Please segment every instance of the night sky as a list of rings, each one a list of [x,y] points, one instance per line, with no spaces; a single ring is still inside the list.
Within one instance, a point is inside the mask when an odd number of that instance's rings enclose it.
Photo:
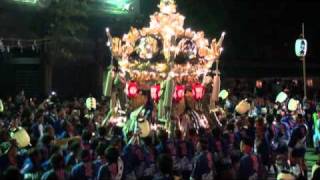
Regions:
[[[209,37],[219,37],[222,31],[226,31],[227,35],[225,39],[224,46],[225,50],[221,58],[229,72],[237,71],[241,74],[251,69],[260,67],[259,72],[264,76],[268,74],[287,76],[299,75],[300,67],[300,62],[295,55],[294,50],[294,44],[301,32],[301,23],[305,22],[305,36],[308,41],[307,67],[310,72],[319,77],[320,73],[320,55],[319,51],[320,47],[320,23],[318,23],[320,5],[320,1],[313,0],[264,0],[260,1],[248,0],[177,0],[178,8],[179,12],[186,16],[186,21],[185,26],[198,30],[204,30]],[[157,1],[142,0],[142,12],[147,15],[156,10]],[[244,67],[250,66],[248,69],[238,69],[233,67],[240,64]],[[278,70],[274,69],[274,65],[278,67]],[[269,72],[271,68],[274,72]]]
[[[249,57],[253,59],[268,59],[291,58],[295,58],[294,51],[294,43],[301,31],[301,23],[305,22],[305,34],[309,44],[309,51],[308,56],[313,59],[319,57],[319,51],[316,50],[320,48],[319,38],[320,26],[318,22],[320,5],[320,1],[294,1],[296,0],[278,1],[273,0],[265,1],[239,0],[178,0],[179,9],[187,18],[187,23],[196,28],[204,29],[206,33],[210,35],[219,36],[221,31],[226,30],[227,36],[225,46],[226,51],[224,56],[232,58],[245,58]]]

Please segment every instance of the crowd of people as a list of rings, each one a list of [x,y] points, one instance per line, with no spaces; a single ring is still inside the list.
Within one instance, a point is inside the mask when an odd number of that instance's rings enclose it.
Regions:
[[[129,138],[125,138],[121,127],[100,126],[108,110],[108,104],[104,101],[98,101],[96,111],[89,111],[85,106],[85,99],[75,97],[72,101],[61,100],[56,96],[43,100],[32,98],[27,98],[23,92],[14,97],[2,98],[3,107],[0,113],[0,179],[12,179],[74,180],[82,179],[95,180],[112,179],[116,180],[125,179],[154,179],[159,180],[182,179],[201,179],[205,180],[216,179],[266,179],[270,177],[281,179],[308,179],[308,171],[305,161],[307,145],[315,147],[315,153],[319,153],[319,139],[313,138],[313,134],[320,129],[319,125],[320,105],[313,101],[301,101],[304,105],[294,112],[289,111],[283,104],[274,103],[274,99],[262,98],[251,98],[252,107],[249,113],[241,115],[234,112],[234,108],[239,99],[231,92],[229,97],[220,103],[224,110],[223,114],[218,115],[219,126],[196,130],[191,128],[184,133],[177,129],[171,135],[164,129],[159,129],[150,136],[142,138],[136,133],[129,133]],[[29,146],[22,148],[18,147],[17,142],[9,136],[22,127],[29,133],[31,140]],[[312,179],[320,179],[320,161],[312,168]]]

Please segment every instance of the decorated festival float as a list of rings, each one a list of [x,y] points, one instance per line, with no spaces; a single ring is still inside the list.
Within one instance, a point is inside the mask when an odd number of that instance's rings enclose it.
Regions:
[[[112,37],[111,32],[107,27],[106,31],[108,38],[107,44],[111,52],[111,65],[105,70],[103,84],[103,94],[110,103],[109,111],[102,122],[95,122],[97,126],[120,127],[128,138],[132,134],[142,137],[153,136],[160,129],[166,130],[170,136],[174,135],[175,130],[180,130],[184,136],[188,130],[193,129],[198,133],[202,130],[209,130],[222,125],[225,115],[242,115],[246,117],[256,117],[260,114],[270,112],[265,106],[257,112],[257,107],[261,98],[256,98],[255,102],[246,99],[240,100],[235,107],[228,108],[229,91],[220,89],[220,82],[219,59],[223,50],[222,45],[225,33],[223,32],[220,38],[209,41],[202,31],[196,32],[189,28],[184,28],[185,17],[177,12],[174,0],[161,0],[159,5],[160,11],[151,15],[149,27],[138,29],[132,27],[129,32],[121,37]],[[284,111],[289,114],[296,116],[302,108],[299,101],[288,96],[286,89],[276,97],[274,111]],[[29,135],[23,127],[12,129],[11,138],[16,140],[19,147],[24,148],[31,144]],[[86,108],[85,119],[94,119],[95,111],[99,104],[94,97],[90,95],[85,102]],[[71,138],[55,140],[54,144],[63,145],[73,139],[81,139],[77,136]],[[57,95],[54,91],[44,103],[53,105]],[[5,111],[0,99],[0,112]],[[320,132],[316,132],[315,139],[320,139]],[[314,121],[318,120],[320,116],[314,115]],[[80,115],[80,111],[73,112]]]
[[[225,33],[223,32],[218,40],[214,38],[211,42],[206,38],[203,31],[196,32],[189,28],[184,28],[184,23],[185,17],[178,13],[176,5],[174,0],[161,0],[159,7],[161,12],[156,12],[150,16],[150,26],[139,29],[132,27],[129,32],[121,37],[112,37],[109,28],[106,29],[108,40],[107,44],[112,53],[111,66],[105,71],[103,86],[103,95],[107,97],[110,101],[110,111],[103,121],[103,125],[114,125],[122,127],[126,135],[129,132],[139,132],[142,137],[148,136],[153,131],[159,128],[166,129],[169,134],[172,134],[174,130],[179,129],[183,132],[191,128],[198,130],[202,128],[207,129],[214,123],[211,120],[217,109],[216,105],[220,90],[220,81],[219,58],[223,50],[222,45],[224,39]],[[226,90],[220,96],[228,96]]]

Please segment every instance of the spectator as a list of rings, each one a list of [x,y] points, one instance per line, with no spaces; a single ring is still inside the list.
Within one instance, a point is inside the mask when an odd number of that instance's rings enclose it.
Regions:
[[[70,178],[69,174],[65,171],[64,166],[65,168],[64,163],[63,157],[61,154],[57,153],[56,153],[54,154],[53,154],[50,161],[51,161],[51,163],[52,169],[51,169],[43,174],[41,178],[41,180],[65,180]]]
[[[173,161],[170,155],[164,154],[162,154],[158,157],[157,164],[160,171],[160,173],[159,175],[154,177],[153,180],[172,180],[174,179],[173,172]]]

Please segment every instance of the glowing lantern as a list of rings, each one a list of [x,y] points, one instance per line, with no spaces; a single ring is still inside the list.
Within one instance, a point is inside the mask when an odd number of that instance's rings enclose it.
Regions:
[[[224,100],[228,97],[229,93],[228,91],[224,89],[225,90],[220,91],[219,95],[217,96],[220,98]]]
[[[192,86],[192,94],[194,99],[197,100],[201,100],[203,97],[205,93],[205,87],[200,83],[194,83]]]
[[[129,98],[133,98],[137,96],[138,92],[138,86],[136,82],[132,81],[128,83],[126,89],[127,95]]]
[[[296,111],[297,110],[300,103],[299,101],[292,98],[292,99],[289,100],[288,106],[288,110],[291,111]]]
[[[151,87],[151,91],[150,89],[151,97],[154,101],[158,102],[159,98],[160,100],[161,93],[160,89],[161,89],[159,84],[152,86]]]
[[[258,89],[262,88],[262,84],[263,85],[261,80],[257,80],[256,83],[256,88],[260,88]]]
[[[305,57],[307,52],[307,43],[306,39],[302,38],[298,39],[297,38],[295,45],[295,53],[297,57]]]
[[[179,102],[184,97],[185,91],[185,86],[183,85],[177,85],[175,88],[174,95],[173,93],[173,98],[175,102]]]
[[[251,108],[251,105],[245,100],[243,100],[239,102],[235,109],[235,111],[242,115],[243,114],[247,113]]]
[[[4,111],[4,106],[2,100],[0,98],[0,113]]]
[[[86,106],[88,110],[95,110],[96,108],[96,99],[94,97],[90,97],[86,99]]]
[[[10,134],[12,139],[15,139],[19,148],[23,148],[29,146],[30,144],[30,137],[26,130],[24,128],[20,127],[16,130],[18,131],[13,132]]]
[[[285,92],[281,92],[277,95],[275,103],[276,102],[283,103],[288,97],[288,96]]]
[[[313,87],[313,80],[312,79],[308,79],[307,82],[307,86],[309,87]]]

